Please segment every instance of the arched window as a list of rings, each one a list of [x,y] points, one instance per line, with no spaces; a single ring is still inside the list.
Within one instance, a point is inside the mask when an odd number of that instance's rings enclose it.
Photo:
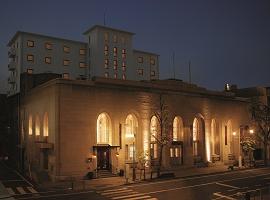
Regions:
[[[205,145],[205,130],[204,119],[201,117],[195,117],[193,123],[193,155],[195,156],[199,156],[200,159],[205,159],[206,152]]]
[[[111,121],[109,115],[106,113],[102,113],[98,116],[97,123],[97,144],[111,144]]]
[[[32,116],[30,113],[28,121],[28,125],[29,135],[32,135],[33,133],[33,129],[32,131],[33,126],[32,121]]]
[[[40,119],[38,115],[36,115],[35,122],[35,135],[38,136],[40,135]]]
[[[173,141],[183,141],[183,123],[181,117],[178,116],[174,118],[173,123]]]
[[[130,114],[129,114],[126,119],[125,128],[126,149],[126,160],[132,160],[136,158],[136,137],[138,125],[138,123],[137,119],[134,115]]]
[[[159,132],[159,125],[158,120],[156,116],[153,116],[151,119],[150,123],[150,127],[151,141],[150,149],[151,153],[150,151],[151,157],[152,159],[156,159],[158,156],[157,140]]]
[[[49,134],[48,129],[48,114],[46,111],[43,118],[43,135],[44,137],[48,137]]]

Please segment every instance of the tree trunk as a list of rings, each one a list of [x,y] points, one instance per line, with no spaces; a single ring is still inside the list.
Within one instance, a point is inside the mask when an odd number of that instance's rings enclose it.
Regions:
[[[162,164],[162,159],[163,155],[162,157],[163,153],[163,145],[161,145],[160,148],[160,154],[158,164],[157,172],[157,176],[160,177],[160,172]]]
[[[267,142],[264,142],[264,164],[266,167],[268,163],[267,162],[267,152],[268,146]]]

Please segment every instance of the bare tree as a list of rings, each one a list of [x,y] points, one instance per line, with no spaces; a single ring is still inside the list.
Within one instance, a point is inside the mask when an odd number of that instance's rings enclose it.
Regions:
[[[270,141],[270,107],[257,101],[252,101],[251,108],[251,112],[252,120],[256,127],[256,140],[257,140],[262,143],[263,143],[264,157],[264,164],[267,165],[267,152]]]
[[[169,133],[168,112],[168,107],[166,103],[165,104],[164,96],[163,94],[159,94],[159,97],[158,102],[154,108],[154,114],[157,118],[160,128],[156,136],[155,135],[151,135],[156,139],[158,146],[159,152],[158,157],[157,176],[160,176],[160,171],[162,167],[163,155],[163,150],[166,145],[170,142],[171,138]]]

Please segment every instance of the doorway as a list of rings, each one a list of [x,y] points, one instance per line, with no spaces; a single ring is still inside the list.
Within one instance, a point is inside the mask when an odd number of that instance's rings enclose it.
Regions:
[[[110,170],[110,149],[107,147],[98,147],[97,150],[97,169],[100,170]]]

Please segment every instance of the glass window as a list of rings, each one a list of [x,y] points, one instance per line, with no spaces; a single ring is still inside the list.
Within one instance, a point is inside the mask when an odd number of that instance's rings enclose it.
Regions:
[[[38,136],[40,135],[40,120],[38,115],[37,114],[35,121],[35,135]]]
[[[30,40],[27,41],[27,46],[30,47],[34,47],[34,41]]]
[[[79,65],[80,68],[85,68],[87,66],[85,62],[80,62]]]
[[[104,34],[104,41],[107,42],[109,41],[109,34],[110,33],[106,32]]]
[[[49,135],[48,128],[48,114],[49,113],[45,112],[43,120],[43,136],[46,137]]]
[[[109,73],[107,72],[105,72],[104,75],[107,79],[109,77]]]
[[[86,50],[84,49],[80,49],[79,53],[81,54],[79,55],[85,55],[86,54]]]
[[[133,160],[133,157],[136,158],[136,150],[134,149],[136,149],[134,145],[132,144],[130,144],[129,147],[129,160]]]
[[[104,67],[107,69],[109,68],[109,59],[105,59]]]
[[[33,74],[33,69],[29,68],[27,70],[28,75],[29,74]]]
[[[143,57],[138,57],[137,59],[138,63],[143,63]]]
[[[126,74],[122,74],[122,79],[125,80],[126,80]]]
[[[122,59],[126,59],[126,49],[122,49]]]
[[[143,75],[143,69],[138,69],[138,73],[139,75]]]
[[[114,76],[115,79],[117,79],[117,73],[115,73]]]
[[[170,156],[171,158],[174,157],[174,149],[172,148],[170,148]]]
[[[118,56],[117,55],[117,47],[114,47],[113,50],[114,57]]]
[[[45,63],[47,64],[51,64],[51,57],[45,57]]]
[[[153,65],[155,65],[155,59],[151,58],[150,60],[150,64]]]
[[[112,61],[114,62],[114,70],[117,70],[117,66],[118,66],[117,60]]]
[[[173,141],[183,141],[183,124],[182,119],[178,116],[174,118],[173,123]]]
[[[31,61],[34,62],[34,55],[32,55],[28,54],[27,57],[27,61]]]
[[[63,51],[66,53],[70,53],[70,47],[64,45],[63,47]]]
[[[32,121],[32,116],[30,113],[28,121],[28,125],[29,135],[32,135],[33,133],[33,129],[32,131],[33,126]]]
[[[179,157],[179,148],[175,148],[175,157]]]
[[[105,45],[104,48],[104,55],[107,56],[109,55],[109,49],[108,45]]]
[[[111,144],[111,121],[109,115],[106,113],[102,113],[98,116],[97,121],[97,144]]]
[[[62,77],[65,79],[69,79],[69,73],[63,73]]]
[[[152,70],[151,72],[151,76],[155,76],[155,71]]]
[[[52,43],[48,42],[45,43],[45,48],[48,50],[52,50]]]
[[[64,66],[66,66],[70,65],[70,60],[64,60],[63,63]]]

